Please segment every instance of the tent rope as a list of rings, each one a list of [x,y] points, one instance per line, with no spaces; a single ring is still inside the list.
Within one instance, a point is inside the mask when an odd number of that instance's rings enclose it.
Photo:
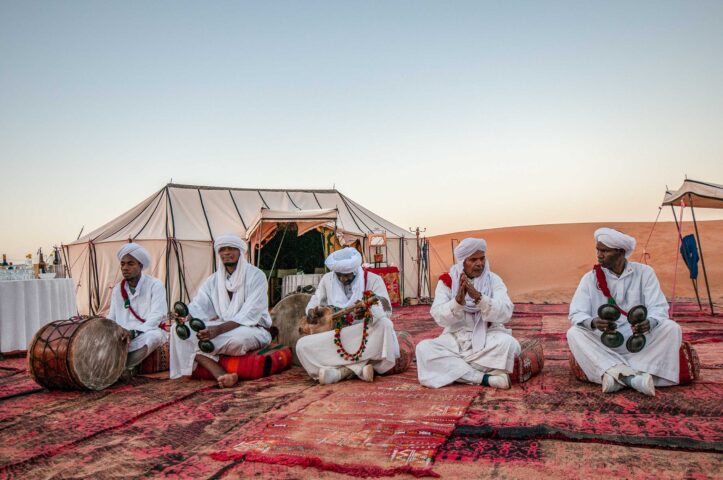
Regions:
[[[640,261],[648,265],[648,258],[650,258],[650,254],[648,253],[647,248],[659,219],[660,215],[662,211],[662,206],[659,206],[658,213],[655,220],[650,232],[649,236],[643,248],[643,251],[641,255]]]
[[[280,240],[278,248],[272,264],[272,266],[267,277],[267,281],[268,280],[273,272],[274,269],[285,237],[288,230],[288,224],[284,229],[281,240]]]

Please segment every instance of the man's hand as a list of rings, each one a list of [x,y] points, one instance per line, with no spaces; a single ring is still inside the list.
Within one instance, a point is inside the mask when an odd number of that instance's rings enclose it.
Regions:
[[[211,340],[220,334],[219,329],[219,324],[214,326],[209,326],[205,329],[197,332],[197,339],[205,341],[207,340]]]
[[[472,298],[476,305],[481,300],[481,296],[482,296],[480,292],[476,290],[472,283],[468,283],[467,286],[467,295],[468,295]]]
[[[646,320],[636,325],[633,325],[632,328],[633,333],[638,334],[644,334],[650,331],[651,328],[649,319],[646,319]]]
[[[612,330],[615,326],[615,322],[609,322],[608,320],[604,320],[597,317],[594,317],[591,323],[593,330],[598,329],[596,330],[604,331],[608,330],[609,326],[613,327]]]
[[[132,335],[130,331],[125,329],[123,329],[120,335],[120,338],[121,342],[130,342],[132,338]]]
[[[467,291],[467,281],[465,273],[461,273],[460,276],[459,287],[455,298],[456,302],[460,305],[465,305],[465,298]]]
[[[175,321],[181,324],[185,323],[191,319],[191,315],[189,314],[188,316],[184,317],[180,316],[174,312],[169,312],[168,314],[168,318],[171,322]]]

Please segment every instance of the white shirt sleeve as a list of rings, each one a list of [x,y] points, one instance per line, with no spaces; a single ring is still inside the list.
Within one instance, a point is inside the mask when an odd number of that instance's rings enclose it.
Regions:
[[[384,298],[391,306],[391,303],[386,286],[383,280],[380,276],[370,273],[368,275],[368,280],[367,289],[372,291],[377,297]],[[386,318],[390,316],[380,303],[376,304],[371,306],[372,315],[374,320],[381,318]]]
[[[646,266],[642,271],[641,285],[643,294],[644,303],[648,311],[648,318],[651,324],[651,329],[660,323],[671,320],[668,318],[669,306],[660,286],[659,282],[655,273],[651,267]]]
[[[122,301],[120,297],[120,283],[117,283],[112,290],[111,295],[110,307],[107,316],[108,319],[115,321],[119,318],[117,308],[123,308]],[[118,305],[120,301],[121,305]]]
[[[479,305],[482,319],[487,322],[499,324],[504,324],[510,321],[513,313],[514,305],[508,295],[506,286],[500,277],[492,272],[491,278],[493,295],[490,297],[482,295]]]
[[[150,288],[151,290],[150,307],[150,311],[144,320],[146,320],[137,330],[145,332],[159,327],[160,323],[166,319],[167,313],[167,305],[165,289],[161,282],[156,279],[155,281],[151,282]]]
[[[569,318],[573,326],[579,326],[592,329],[592,319],[596,316],[592,306],[592,297],[590,291],[590,286],[593,274],[594,273],[588,272],[582,278],[571,301],[569,309]]]
[[[211,275],[201,286],[192,301],[188,305],[189,312],[191,316],[207,321],[218,316],[213,303],[212,296],[215,292],[215,288],[214,275]]]
[[[451,289],[445,285],[442,281],[439,281],[436,288],[434,302],[429,312],[437,324],[443,327],[462,327],[465,322],[465,318],[463,306],[458,304],[455,299]]]
[[[327,296],[326,291],[327,285],[326,287],[327,279],[329,274],[328,273],[323,276],[312,297],[307,305],[305,309],[306,315],[312,309],[317,307],[323,303],[326,303]]]

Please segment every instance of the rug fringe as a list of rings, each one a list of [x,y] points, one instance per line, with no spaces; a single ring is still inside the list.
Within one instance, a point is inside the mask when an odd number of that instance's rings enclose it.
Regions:
[[[246,461],[273,464],[278,464],[290,466],[313,467],[321,470],[337,472],[357,477],[369,477],[392,476],[400,474],[408,474],[418,477],[434,477],[439,479],[440,475],[428,468],[422,469],[409,466],[387,468],[352,464],[345,465],[326,462],[317,457],[305,457],[286,455],[268,455],[251,452],[241,453],[231,453],[224,451],[211,453],[210,458],[219,461],[236,461],[242,459]]]

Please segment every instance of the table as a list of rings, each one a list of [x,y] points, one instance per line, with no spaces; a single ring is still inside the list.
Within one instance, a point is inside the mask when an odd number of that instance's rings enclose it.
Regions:
[[[0,353],[26,350],[34,335],[42,326],[56,320],[66,319],[77,314],[77,307],[73,282],[71,278],[56,279],[9,281],[0,281]]]
[[[368,268],[367,271],[374,273],[380,276],[383,280],[387,289],[392,306],[397,307],[401,306],[401,301],[399,279],[399,269],[396,267],[383,267],[379,268]]]
[[[282,278],[282,298],[288,295],[296,292],[298,287],[311,286],[317,287],[321,280],[324,274],[298,274],[294,275],[289,275]]]

